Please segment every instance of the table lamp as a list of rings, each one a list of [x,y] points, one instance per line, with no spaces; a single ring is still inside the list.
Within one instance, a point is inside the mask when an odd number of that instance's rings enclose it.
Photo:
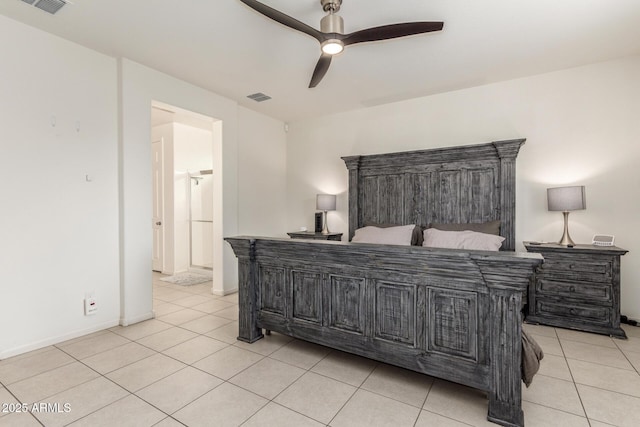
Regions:
[[[581,210],[586,209],[585,186],[570,186],[566,187],[547,188],[548,211],[562,211],[564,218],[564,231],[561,239],[558,243],[565,246],[574,245],[573,241],[570,237],[568,229],[568,220],[569,212],[575,210]]]
[[[322,234],[329,234],[327,222],[327,212],[331,210],[336,210],[336,195],[322,194],[317,194],[316,199],[316,209],[319,210],[324,211],[324,215],[323,226]]]

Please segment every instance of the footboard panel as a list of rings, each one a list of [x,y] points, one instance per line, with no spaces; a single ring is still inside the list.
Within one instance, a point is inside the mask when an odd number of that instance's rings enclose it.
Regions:
[[[520,378],[521,307],[523,294],[534,268],[543,258],[534,255],[433,249],[413,247],[239,237],[228,239],[239,259],[240,340],[252,342],[262,337],[262,329],[272,330],[294,337],[488,391],[490,399],[489,419],[504,425],[522,425]]]

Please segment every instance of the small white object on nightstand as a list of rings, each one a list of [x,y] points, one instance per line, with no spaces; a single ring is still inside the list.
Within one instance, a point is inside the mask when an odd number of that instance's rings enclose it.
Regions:
[[[592,244],[596,246],[613,246],[614,244],[614,236],[612,235],[596,235],[598,234],[594,235],[592,240]]]

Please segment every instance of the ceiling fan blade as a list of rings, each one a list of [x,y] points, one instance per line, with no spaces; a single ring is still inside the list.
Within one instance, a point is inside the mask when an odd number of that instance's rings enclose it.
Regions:
[[[332,59],[332,55],[325,54],[323,53],[319,59],[318,63],[317,63],[312,76],[309,86],[309,88],[313,88],[317,86],[318,83],[322,80],[329,68]]]
[[[281,24],[309,35],[315,38],[320,42],[323,42],[325,38],[321,32],[312,27],[289,16],[279,11],[257,1],[253,0],[239,0],[253,9],[269,18],[270,18]]]
[[[383,40],[436,31],[442,30],[444,22],[412,22],[410,23],[404,23],[394,24],[370,28],[347,34],[341,37],[344,44],[348,45],[365,42]]]

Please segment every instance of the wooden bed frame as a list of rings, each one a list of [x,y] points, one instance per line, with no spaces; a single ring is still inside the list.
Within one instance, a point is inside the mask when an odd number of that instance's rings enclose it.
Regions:
[[[263,337],[263,328],[487,391],[489,399],[488,419],[504,426],[524,426],[521,404],[521,347],[522,301],[534,269],[543,260],[539,254],[453,250],[418,247],[240,236],[227,239],[238,258],[239,278],[239,340],[253,342]],[[368,156],[344,157],[349,171],[349,235],[366,222],[426,225],[430,222],[483,222],[498,219],[502,220],[503,249],[513,250],[514,244],[515,188],[515,159],[524,139],[479,145]]]

